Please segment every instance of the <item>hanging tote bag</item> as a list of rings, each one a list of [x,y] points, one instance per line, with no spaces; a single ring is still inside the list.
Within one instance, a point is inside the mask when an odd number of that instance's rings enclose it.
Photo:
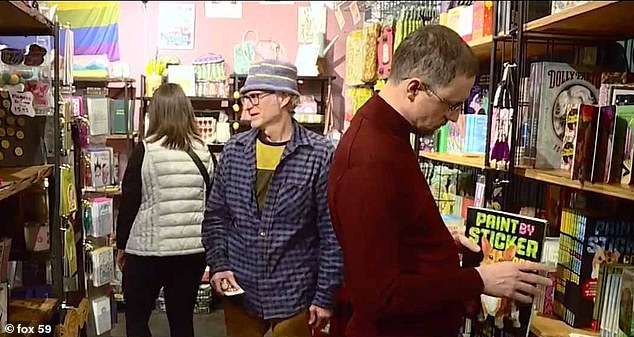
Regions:
[[[288,61],[288,57],[285,49],[282,44],[275,40],[271,39],[261,39],[263,40],[258,40],[255,47],[256,61],[271,60],[275,60]]]
[[[234,46],[234,72],[237,74],[248,74],[249,69],[251,65],[255,59],[255,47],[259,40],[257,32],[252,30],[246,30],[243,35],[241,43]],[[246,40],[250,32],[255,36],[255,40]]]

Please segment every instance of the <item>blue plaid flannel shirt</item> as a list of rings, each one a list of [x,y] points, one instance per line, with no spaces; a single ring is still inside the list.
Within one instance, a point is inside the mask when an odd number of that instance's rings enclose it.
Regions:
[[[325,308],[331,308],[342,279],[343,260],[341,250],[332,226],[327,198],[327,178],[334,147],[323,137],[306,129],[293,120],[294,134],[286,146],[269,188],[263,210],[259,211],[254,190],[256,175],[255,143],[258,131],[254,129],[234,136],[225,146],[215,176],[202,225],[202,238],[206,253],[206,258],[212,273],[229,270],[233,272],[238,283],[245,291],[243,303],[248,311],[264,319],[284,318],[292,316],[312,304]]]

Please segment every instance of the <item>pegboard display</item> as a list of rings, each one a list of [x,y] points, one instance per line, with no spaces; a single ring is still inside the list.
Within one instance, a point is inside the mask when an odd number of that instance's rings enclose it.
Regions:
[[[43,136],[45,128],[46,117],[42,116],[31,117],[22,115],[17,115],[12,112],[12,100],[8,91],[0,91],[0,167],[10,167],[40,165],[46,163],[46,157],[43,144],[44,144]]]

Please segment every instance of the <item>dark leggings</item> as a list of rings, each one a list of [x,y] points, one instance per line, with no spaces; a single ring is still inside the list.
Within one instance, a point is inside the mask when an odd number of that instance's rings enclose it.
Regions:
[[[206,266],[204,253],[186,255],[161,257],[126,254],[125,264],[123,270],[123,289],[126,307],[125,311],[126,331],[128,337],[151,337],[148,323],[150,316],[161,287],[164,289],[165,304],[170,330],[171,337],[194,337],[193,314],[198,289]]]

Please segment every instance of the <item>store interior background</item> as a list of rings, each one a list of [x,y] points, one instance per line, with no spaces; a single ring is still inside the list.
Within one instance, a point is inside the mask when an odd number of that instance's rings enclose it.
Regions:
[[[193,59],[211,53],[219,54],[224,56],[228,71],[233,69],[233,46],[241,42],[244,31],[250,29],[256,31],[261,39],[274,39],[284,47],[290,61],[294,63],[299,45],[297,35],[298,7],[310,6],[310,2],[306,1],[287,2],[263,5],[261,1],[244,1],[242,5],[242,18],[205,18],[205,3],[200,1],[195,3],[196,11],[194,50],[158,50],[159,56],[172,55],[179,57],[182,64],[191,64]],[[122,2],[120,3],[119,44],[121,60],[129,64],[131,77],[139,81],[148,61],[152,59],[157,50],[159,3],[152,0],[144,4],[140,1]],[[329,68],[327,73],[337,77],[333,83],[333,111],[336,128],[341,128],[344,110],[344,102],[341,94],[345,67],[345,53],[346,37],[349,32],[362,27],[363,21],[353,24],[348,6],[341,6],[346,24],[340,29],[335,17],[332,2],[326,1],[327,18],[326,23],[326,45],[337,36],[339,37],[326,56]],[[142,53],[138,49],[142,45]]]

